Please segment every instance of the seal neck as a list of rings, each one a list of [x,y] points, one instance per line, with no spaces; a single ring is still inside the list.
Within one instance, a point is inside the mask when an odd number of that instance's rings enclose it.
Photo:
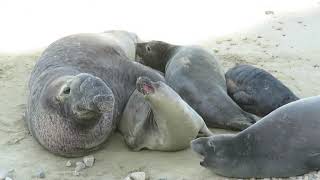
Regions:
[[[172,57],[176,54],[177,50],[182,46],[174,45],[169,45],[167,49],[166,53],[164,53],[163,62],[165,66],[164,67],[164,71],[162,72],[165,72],[166,71],[171,59],[172,59]]]

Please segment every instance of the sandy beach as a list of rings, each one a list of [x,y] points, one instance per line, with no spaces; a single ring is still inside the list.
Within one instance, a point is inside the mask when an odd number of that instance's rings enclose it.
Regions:
[[[133,152],[128,149],[119,133],[115,133],[108,141],[102,149],[92,153],[96,159],[94,166],[83,170],[79,176],[73,176],[74,166],[66,168],[65,164],[69,160],[76,162],[82,158],[65,158],[53,155],[45,150],[31,137],[26,128],[23,117],[26,104],[28,78],[33,67],[42,50],[32,52],[0,54],[0,145],[0,169],[14,169],[12,176],[14,180],[38,179],[34,176],[38,169],[43,169],[47,179],[53,180],[86,179],[92,180],[123,179],[131,172],[138,171],[144,171],[150,180],[158,180],[162,179],[171,180],[193,180],[216,179],[227,179],[218,176],[200,166],[198,157],[188,149],[177,152],[161,152],[149,151]],[[320,22],[320,5],[311,11],[282,14],[269,14],[267,20],[251,28],[227,35],[212,38],[198,43],[212,50],[220,61],[225,70],[236,64],[250,64],[264,69],[271,73],[279,79],[301,98],[318,95],[320,90]],[[212,129],[213,133],[227,133],[223,130]],[[316,178],[316,175],[309,175],[309,179]]]

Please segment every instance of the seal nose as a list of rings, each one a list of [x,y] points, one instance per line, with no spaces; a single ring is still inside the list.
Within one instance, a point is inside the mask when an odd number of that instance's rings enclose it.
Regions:
[[[191,149],[195,152],[202,156],[205,156],[205,151],[203,145],[204,141],[206,141],[206,138],[198,138],[196,139],[191,141]]]
[[[96,107],[97,107],[100,112],[112,111],[111,110],[113,109],[114,101],[114,97],[111,95],[96,95],[95,97],[94,95],[93,102]]]

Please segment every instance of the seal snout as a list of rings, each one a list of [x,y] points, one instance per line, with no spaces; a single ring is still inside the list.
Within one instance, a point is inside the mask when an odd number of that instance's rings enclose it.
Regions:
[[[95,97],[94,95],[93,102],[94,104],[101,113],[106,112],[112,111],[114,103],[114,97],[111,95],[96,95]]]
[[[153,83],[149,78],[145,77],[139,77],[137,80],[136,85],[136,89],[141,93],[145,95],[147,95],[155,92],[155,86],[154,88]]]
[[[208,138],[202,137],[191,141],[191,148],[194,152],[198,154],[202,160],[201,162],[200,160],[200,165],[202,166],[206,166],[205,160],[206,154],[205,148],[205,144],[207,144]]]

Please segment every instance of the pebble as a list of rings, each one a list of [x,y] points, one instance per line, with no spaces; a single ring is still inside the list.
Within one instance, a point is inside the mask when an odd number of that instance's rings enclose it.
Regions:
[[[274,13],[274,11],[272,11],[268,10],[270,11],[265,11],[265,14],[268,15],[273,15]]]
[[[218,53],[220,51],[217,49],[213,49],[214,53]]]
[[[79,161],[80,162],[76,162],[76,163],[75,171],[79,171],[78,172],[84,169],[86,166],[83,162]]]
[[[67,167],[71,167],[72,166],[72,162],[70,160],[66,162],[65,166]]]
[[[145,180],[146,179],[146,175],[145,172],[134,172],[130,174],[123,180]]]
[[[80,174],[81,173],[75,170],[73,173],[74,176],[79,176]]]
[[[45,174],[43,169],[40,169],[36,172],[35,177],[40,178],[45,178]]]
[[[89,156],[85,156],[83,159],[84,164],[88,167],[92,167],[94,163],[95,159],[94,156],[90,155]]]
[[[281,31],[283,29],[280,27],[278,28],[276,28],[276,30]]]

